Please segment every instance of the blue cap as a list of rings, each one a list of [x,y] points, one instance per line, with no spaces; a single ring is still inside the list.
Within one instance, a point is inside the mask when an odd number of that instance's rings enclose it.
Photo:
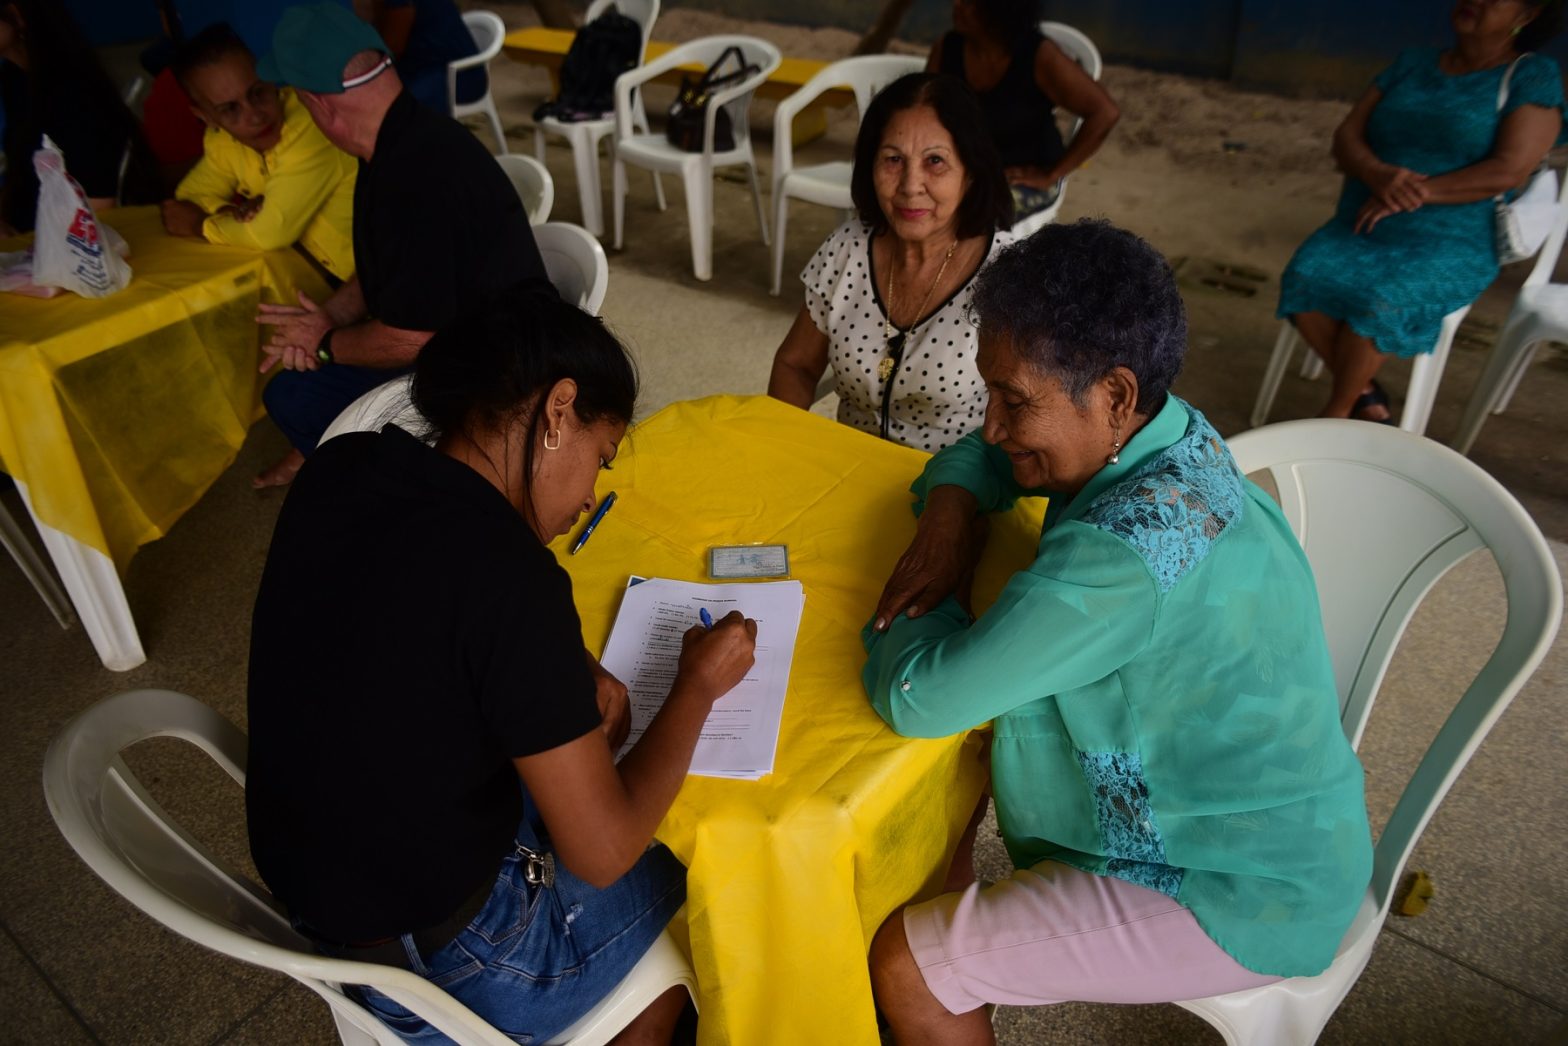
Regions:
[[[257,75],[264,80],[321,94],[344,92],[343,71],[353,56],[367,50],[391,53],[377,31],[339,3],[321,2],[294,6],[285,10],[273,33],[273,48],[257,63]]]

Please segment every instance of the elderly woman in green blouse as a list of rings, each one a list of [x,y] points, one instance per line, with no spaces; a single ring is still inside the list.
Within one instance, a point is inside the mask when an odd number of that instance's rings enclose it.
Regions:
[[[1136,1003],[1214,996],[1325,969],[1356,912],[1370,876],[1371,848],[1360,766],[1344,735],[1311,569],[1275,503],[1241,475],[1224,443],[1198,410],[1167,392],[1185,351],[1185,315],[1168,265],[1147,243],[1102,221],[1050,226],[1003,252],[981,276],[974,300],[980,329],[978,367],[989,394],[984,427],[933,457],[915,484],[918,534],[896,568],[866,635],[865,685],[876,710],[900,734],[941,737],[992,721],[991,771],[999,828],[1018,871],[1000,884],[974,884],[894,913],[876,935],[871,956],[875,993],[899,1043],[992,1043],[984,1004],[1039,1005],[1071,1000]],[[1050,496],[1036,561],[1012,577],[995,604],[976,622],[959,600],[984,539],[984,517],[1028,493]]]

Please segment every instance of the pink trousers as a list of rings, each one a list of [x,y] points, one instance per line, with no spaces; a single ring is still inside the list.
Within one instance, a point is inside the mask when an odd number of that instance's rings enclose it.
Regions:
[[[987,1003],[1030,1006],[1068,1002],[1148,1003],[1200,998],[1261,986],[1279,979],[1246,970],[1203,931],[1190,911],[1164,894],[1118,879],[1090,874],[1049,860],[994,885],[977,884],[904,910],[906,940],[932,994],[953,1014],[967,1012]]]

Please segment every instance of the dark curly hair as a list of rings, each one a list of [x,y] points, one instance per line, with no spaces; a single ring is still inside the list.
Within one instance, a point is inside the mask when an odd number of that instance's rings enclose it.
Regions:
[[[207,26],[195,35],[188,38],[177,47],[170,61],[170,69],[183,90],[190,94],[189,80],[191,73],[198,69],[215,64],[231,54],[240,55],[254,62],[254,55],[236,31],[226,22],[216,22]]]
[[[1514,41],[1515,48],[1521,52],[1529,52],[1538,51],[1562,30],[1564,0],[1535,0],[1531,5],[1537,12],[1530,22],[1523,27]]]
[[[924,105],[933,109],[952,141],[971,183],[956,213],[959,238],[988,235],[996,228],[1012,228],[1013,202],[1000,159],[973,90],[959,77],[927,73],[911,73],[893,82],[877,94],[865,112],[856,142],[850,194],[861,219],[879,233],[889,226],[877,197],[873,172],[885,131],[894,114]]]
[[[1084,219],[1072,224],[1051,224],[1003,250],[979,275],[972,305],[982,332],[1005,334],[1014,352],[1045,374],[1057,379],[1075,403],[1082,407],[1087,390],[1116,367],[1126,367],[1138,379],[1138,413],[1151,416],[1164,405],[1169,387],[1181,369],[1186,345],[1186,311],[1165,257],[1142,239],[1103,220]]]

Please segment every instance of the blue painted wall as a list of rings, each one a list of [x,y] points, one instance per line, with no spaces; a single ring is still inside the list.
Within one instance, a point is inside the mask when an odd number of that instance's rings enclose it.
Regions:
[[[1229,79],[1242,85],[1296,94],[1355,96],[1405,47],[1423,45],[1445,46],[1453,40],[1449,17],[1452,4],[1443,0],[1185,0],[1044,0],[1043,15],[1077,26],[1089,34],[1109,61]],[[1568,68],[1568,41],[1560,36],[1545,50]]]
[[[1317,0],[1311,3],[1276,0],[1241,0],[1236,55],[1230,77],[1240,84],[1297,92],[1327,94],[1358,94],[1405,46],[1448,46],[1454,40],[1449,19],[1452,4],[1427,0]],[[1560,35],[1544,51],[1568,67],[1568,42]]]
[[[1232,80],[1240,84],[1295,94],[1354,96],[1406,45],[1446,44],[1451,38],[1446,0],[1041,0],[1041,16],[1073,24],[1087,33],[1110,61]],[[872,23],[881,0],[667,0],[666,7],[690,7],[799,25],[834,26],[860,32]],[[159,33],[153,0],[64,0],[96,44],[148,40]],[[221,19],[229,20],[258,54],[268,49],[272,29],[282,9],[297,0],[177,0],[188,31]],[[949,27],[951,0],[914,0],[899,35],[928,44]],[[1568,42],[1561,36],[1546,50],[1568,69]]]
[[[283,9],[302,0],[176,0],[185,32],[193,33],[216,21],[228,21],[258,55],[269,50],[273,30]],[[99,45],[146,41],[162,34],[154,0],[65,0],[65,5],[93,43]],[[337,0],[348,7],[350,0]]]

